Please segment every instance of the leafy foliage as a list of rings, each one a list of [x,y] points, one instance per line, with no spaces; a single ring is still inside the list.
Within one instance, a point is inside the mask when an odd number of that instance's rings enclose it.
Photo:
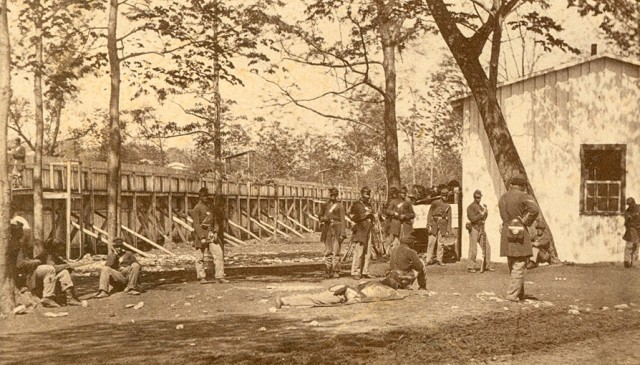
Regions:
[[[15,46],[12,61],[16,69],[42,75],[44,83],[44,106],[47,112],[44,128],[45,142],[44,153],[48,155],[59,155],[58,147],[61,142],[86,135],[87,129],[72,127],[68,128],[65,139],[61,141],[58,137],[61,133],[61,116],[67,102],[79,94],[78,81],[89,74],[97,74],[106,61],[103,53],[96,52],[95,47],[100,37],[89,24],[97,11],[104,10],[104,3],[96,0],[69,0],[61,1],[39,0],[26,0],[21,4],[17,23],[21,36]],[[30,125],[21,124],[18,119],[13,118],[10,127],[26,139]],[[37,42],[42,42],[44,59],[41,70],[36,63],[34,49]],[[42,32],[40,36],[36,35],[34,24],[41,24]],[[28,141],[32,149],[34,142]],[[25,107],[30,104],[21,104]]]
[[[629,55],[640,56],[640,2],[633,0],[568,0],[568,7],[575,7],[581,16],[586,16],[591,15],[600,19],[600,29],[607,35],[609,39],[625,53]]]

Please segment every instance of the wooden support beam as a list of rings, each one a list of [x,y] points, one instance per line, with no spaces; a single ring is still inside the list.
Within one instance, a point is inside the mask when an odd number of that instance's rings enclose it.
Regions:
[[[240,240],[237,239],[229,234],[225,232],[224,233],[224,237],[226,241],[226,243],[228,243],[235,247],[237,247],[240,245],[244,245],[244,242]]]
[[[121,228],[136,237],[161,250],[173,256],[175,256],[176,255],[172,252],[154,242],[147,238],[139,234],[133,230],[124,225],[121,225]]]
[[[287,225],[280,221],[277,221],[277,223],[284,227],[299,237],[304,238],[304,235],[303,235],[295,230],[295,229]]]
[[[245,212],[243,210],[243,214],[245,214],[249,219],[249,220],[255,224],[268,232],[272,230],[272,227],[269,227],[265,225],[261,222],[250,216]]]
[[[183,220],[179,218],[174,216],[172,220],[186,229],[190,232],[194,232],[194,228],[189,224]],[[189,216],[188,218],[187,216],[187,221],[192,221]]]
[[[287,216],[288,219],[303,230],[309,233],[313,233],[314,232],[305,226],[301,224],[301,223],[294,219],[289,216]]]
[[[285,232],[281,230],[276,227],[269,224],[265,222],[261,222],[262,224],[266,226],[273,232],[277,232],[283,235],[288,238],[291,238],[291,236]],[[261,212],[265,218],[270,219],[270,217],[264,213],[262,212]],[[275,234],[274,235],[275,237]]]
[[[86,234],[97,239],[99,239],[106,244],[108,244],[108,242],[107,235],[99,235],[85,228],[83,231]],[[127,248],[141,255],[142,256],[149,258],[153,258],[155,257],[142,251],[132,246],[125,242],[123,242],[123,245]],[[80,227],[76,222],[72,222],[72,225],[79,229],[80,229]]]
[[[173,222],[177,223],[191,232],[195,230],[194,229],[188,222],[192,222],[191,218],[187,216],[187,222],[175,216],[173,216]],[[232,236],[225,232],[224,231],[224,236],[233,246],[237,246],[239,244],[243,244],[245,243],[241,241]]]
[[[284,227],[296,235],[302,238],[304,237],[304,236],[291,227],[278,220],[275,220],[275,223],[280,225]],[[263,215],[269,219],[273,219],[272,218],[268,216],[265,212],[261,212]],[[278,233],[279,232],[286,235],[286,233],[285,232],[278,229]]]
[[[246,233],[250,236],[256,239],[261,240],[259,237],[250,231],[246,229],[240,225],[230,220],[229,219],[229,224],[234,227],[237,228]],[[241,209],[238,214],[241,216]]]
[[[308,212],[307,211],[307,216],[316,222],[320,222],[319,219],[319,218],[312,214]]]
[[[182,227],[179,225],[175,225],[173,230],[172,232],[172,236],[173,238],[173,234],[177,232],[177,233],[182,241],[186,243],[190,241],[188,240],[187,236],[183,233],[183,227]]]

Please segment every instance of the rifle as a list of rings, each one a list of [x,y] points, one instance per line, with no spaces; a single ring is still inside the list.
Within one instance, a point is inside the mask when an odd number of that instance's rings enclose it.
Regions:
[[[340,263],[344,262],[347,257],[351,255],[353,250],[355,246],[355,243],[352,241],[351,240],[347,249],[343,255],[341,257],[339,261]]]

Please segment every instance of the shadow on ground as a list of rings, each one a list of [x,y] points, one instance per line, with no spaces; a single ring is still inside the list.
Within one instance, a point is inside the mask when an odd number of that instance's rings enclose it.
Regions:
[[[515,312],[494,313],[480,317],[462,316],[451,322],[440,324],[436,327],[418,327],[389,331],[375,331],[364,334],[336,334],[331,327],[312,327],[300,320],[288,319],[278,313],[262,315],[235,315],[195,321],[156,320],[117,324],[98,323],[55,330],[55,332],[30,332],[0,336],[3,348],[0,358],[0,363],[136,363],[171,364],[184,363],[194,364],[215,363],[254,364],[338,364],[348,360],[350,364],[379,363],[467,363],[539,350],[548,350],[561,345],[640,328],[640,313],[633,311],[584,313],[579,316],[568,315],[565,309],[556,308],[545,310],[530,309],[527,313]],[[316,318],[321,325],[327,318]],[[175,329],[180,323],[184,329]]]

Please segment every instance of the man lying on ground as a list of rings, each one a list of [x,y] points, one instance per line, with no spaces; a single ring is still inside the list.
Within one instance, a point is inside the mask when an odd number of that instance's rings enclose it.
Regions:
[[[110,288],[114,290],[120,290],[124,288],[124,292],[130,295],[140,295],[140,289],[138,282],[141,266],[132,252],[125,250],[122,238],[116,238],[113,242],[113,251],[108,254],[105,265],[102,269],[99,282],[99,291],[94,298],[104,298],[109,296]]]
[[[329,290],[321,293],[303,294],[282,297],[278,296],[276,299],[276,308],[280,309],[282,306],[299,307],[308,307],[331,306],[360,303],[365,303],[379,301],[404,299],[395,289],[386,285],[379,281],[369,281],[358,285],[356,288],[341,284],[332,286]]]

